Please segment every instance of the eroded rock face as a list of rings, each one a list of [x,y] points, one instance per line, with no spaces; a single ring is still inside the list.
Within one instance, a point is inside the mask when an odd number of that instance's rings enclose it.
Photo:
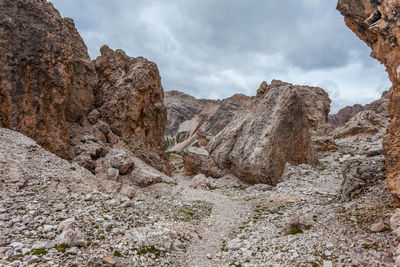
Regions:
[[[259,93],[255,102],[246,112],[237,117],[212,140],[208,147],[211,157],[219,168],[228,173],[232,173],[244,181],[255,184],[264,183],[276,185],[280,179],[284,170],[286,162],[296,164],[313,162],[313,150],[309,122],[305,105],[297,87],[280,81],[273,81],[271,85],[265,87],[263,91]]]
[[[342,170],[343,180],[341,187],[340,200],[342,201],[346,201],[350,200],[353,196],[372,184],[384,179],[386,174],[385,160],[384,160],[383,156],[378,156],[374,157],[353,159],[346,161]]]
[[[168,110],[168,121],[166,133],[166,137],[168,140],[168,151],[182,152],[184,148],[197,142],[201,146],[205,145],[203,141],[207,141],[202,137],[212,137],[219,133],[235,116],[239,115],[254,101],[254,97],[246,96],[242,94],[236,94],[224,100],[219,100],[197,99],[184,93],[177,91],[166,92],[165,104]]]
[[[358,113],[364,110],[364,106],[363,106],[359,104],[356,104],[352,106],[347,106],[339,110],[337,114],[333,114],[328,116],[328,122],[330,127],[329,130],[331,131],[335,129],[343,126],[353,117]]]
[[[75,28],[73,21],[68,18],[62,18],[52,4],[41,0],[28,1],[20,0],[1,0],[0,18],[0,126],[19,131],[34,139],[45,148],[65,158],[69,147],[69,134],[67,121],[77,121],[87,114],[92,107],[93,101],[93,90],[97,82],[97,78],[95,70],[88,55],[86,46]]]
[[[191,120],[197,115],[201,113],[205,109],[207,105],[212,106],[219,103],[217,100],[213,100],[197,99],[194,97],[179,91],[174,90],[165,92],[165,100],[164,102],[167,107],[167,125],[165,133],[166,136],[175,136],[178,132],[180,126],[184,121]]]
[[[246,110],[254,100],[254,97],[250,97],[242,94],[236,94],[221,101],[220,105],[217,111],[208,118],[202,129],[205,132],[215,136],[222,130],[232,121],[235,116],[238,116]]]
[[[348,122],[342,127],[338,128],[330,133],[336,138],[346,138],[351,136],[362,135],[374,135],[379,133],[383,136],[389,124],[387,118],[383,117],[371,110],[365,110],[357,114]]]
[[[123,142],[125,147],[134,152],[137,156],[156,168],[167,173],[170,173],[170,167],[164,154],[164,132],[166,125],[166,108],[163,103],[164,101],[164,94],[157,65],[141,57],[135,58],[129,57],[121,50],[114,51],[104,45],[101,49],[101,55],[94,62],[99,79],[99,84],[95,91],[95,105],[99,112],[101,119],[109,125],[112,132],[120,138]]]
[[[328,115],[329,131],[332,131],[337,128],[344,126],[348,122],[356,115],[360,112],[366,110],[370,110],[385,118],[388,118],[387,106],[389,91],[383,91],[381,98],[368,104],[364,106],[359,104],[356,104],[352,106],[347,106],[341,109],[337,114]]]
[[[182,158],[185,171],[185,174],[188,175],[205,174],[214,178],[218,178],[222,177],[224,173],[216,165],[216,164],[212,158],[210,158],[208,151],[203,148],[189,147],[184,150]]]
[[[388,132],[384,139],[383,144],[385,152],[387,168],[387,174],[386,183],[395,200],[400,203],[399,199],[400,193],[400,104],[400,51],[399,47],[400,33],[399,20],[400,22],[400,3],[396,1],[355,0],[351,1],[347,0],[339,0],[337,8],[345,18],[346,25],[362,40],[372,49],[371,56],[377,59],[386,66],[389,77],[393,84],[392,91],[389,97],[388,110],[391,122]]]
[[[312,135],[322,136],[326,133],[329,127],[328,122],[328,115],[330,111],[330,107],[331,101],[327,92],[326,92],[321,88],[317,87],[301,86],[297,86],[297,91],[300,97],[304,103],[308,120]]]

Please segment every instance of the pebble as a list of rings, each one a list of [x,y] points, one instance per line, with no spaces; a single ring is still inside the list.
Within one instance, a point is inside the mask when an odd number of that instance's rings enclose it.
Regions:
[[[370,227],[370,231],[373,232],[381,232],[385,230],[386,230],[386,225],[383,223],[381,222],[379,222],[374,224]]]
[[[333,263],[330,261],[323,261],[323,267],[333,267]]]

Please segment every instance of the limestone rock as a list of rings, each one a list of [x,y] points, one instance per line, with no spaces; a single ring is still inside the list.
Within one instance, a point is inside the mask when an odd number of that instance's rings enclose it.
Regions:
[[[182,152],[185,148],[194,144],[204,145],[203,141],[207,142],[215,135],[219,133],[234,117],[242,112],[254,101],[254,97],[249,97],[242,94],[236,94],[224,100],[215,100],[197,99],[184,93],[177,91],[166,92],[165,102],[168,112],[168,123],[166,133],[166,137],[168,141],[168,151]]]
[[[330,137],[322,136],[315,136],[314,135],[313,140],[315,144],[315,147],[318,152],[334,152],[338,150],[337,146],[336,146],[334,138]]]
[[[180,126],[184,121],[188,121],[193,119],[197,115],[201,113],[207,106],[211,106],[218,103],[218,101],[212,100],[197,99],[189,95],[179,91],[174,90],[165,92],[165,98],[164,102],[167,107],[167,121],[168,121],[165,133],[166,136],[175,136],[178,132]]]
[[[136,58],[132,58],[126,55],[124,51],[120,50],[113,51],[105,45],[101,49],[101,55],[94,62],[99,79],[99,84],[95,92],[95,105],[101,115],[101,119],[109,125],[112,132],[118,136],[123,142],[125,147],[133,152],[140,158],[155,168],[166,173],[170,173],[170,167],[164,153],[164,132],[166,125],[166,108],[164,104],[164,94],[158,69],[155,64],[141,57]]]
[[[377,223],[376,223],[372,225],[371,226],[370,231],[373,232],[381,232],[387,229],[386,225],[384,223],[380,222],[379,222]]]
[[[377,182],[385,179],[386,174],[386,170],[384,158],[381,156],[376,157],[363,158],[355,159],[351,159],[346,161],[342,170],[343,180],[341,187],[340,200],[345,201],[350,200],[354,195],[362,190],[368,186]]]
[[[93,104],[93,91],[97,81],[97,75],[88,55],[86,46],[77,31],[72,20],[68,18],[62,18],[52,4],[44,1],[3,0],[0,11],[0,83],[0,127],[6,127],[23,133],[37,141],[40,145],[66,159],[69,146],[69,134],[67,121],[79,121],[82,117],[87,115]]]
[[[346,138],[351,136],[360,135],[374,135],[380,132],[384,133],[389,123],[388,123],[387,119],[378,114],[371,110],[365,110],[357,114],[348,122],[342,127],[338,128],[330,133],[336,138]]]
[[[355,0],[351,1],[345,0],[339,0],[337,8],[345,18],[346,25],[362,40],[372,49],[371,56],[377,59],[385,65],[393,86],[388,101],[388,110],[391,121],[387,135],[385,136],[383,144],[386,157],[387,171],[386,183],[396,202],[400,205],[400,119],[400,51],[399,47],[400,31],[399,27],[400,15],[398,11],[400,7],[400,3],[396,1]]]
[[[329,130],[330,131],[343,126],[353,117],[358,113],[364,110],[366,108],[360,104],[356,104],[352,106],[347,106],[339,110],[337,114],[333,114],[328,116]]]
[[[328,122],[328,115],[330,111],[330,107],[331,101],[329,97],[328,93],[321,88],[317,87],[301,86],[296,86],[297,93],[304,103],[309,125],[312,135],[316,135],[318,136],[325,135],[329,127]]]
[[[259,95],[251,107],[235,119],[226,127],[210,142],[208,149],[210,156],[221,170],[230,173],[249,183],[264,183],[276,185],[279,181],[284,170],[286,162],[297,164],[313,162],[313,149],[306,108],[301,97],[297,86],[279,81],[274,81],[266,89],[263,94]],[[313,91],[312,87],[306,89]]]
[[[184,150],[182,158],[186,176],[187,175],[194,175],[202,173],[209,176],[216,178],[222,177],[224,174],[220,169],[216,167],[214,160],[210,158],[209,154],[207,150],[203,148],[190,147]]]
[[[212,135],[215,136],[231,122],[235,116],[237,116],[244,112],[250,105],[254,101],[254,97],[249,97],[245,95],[241,94],[236,94],[221,101],[220,105],[217,111],[208,118],[202,127],[203,131]]]
[[[86,245],[84,234],[80,231],[78,226],[74,218],[71,218],[64,221],[59,224],[58,229],[61,233],[56,239],[57,244],[67,244],[71,246],[76,246],[81,247]]]
[[[332,131],[337,128],[342,127],[352,118],[357,114],[362,111],[367,110],[371,110],[383,117],[386,118],[388,117],[387,106],[389,91],[383,91],[381,98],[368,104],[364,106],[360,105],[361,104],[356,104],[352,106],[347,106],[341,109],[337,114],[333,114],[328,116],[329,130],[327,131]]]
[[[173,182],[172,178],[169,177],[145,163],[130,152],[126,150],[113,148],[103,157],[96,160],[95,163],[95,173],[98,178],[105,180],[114,180],[124,184],[121,189],[121,194],[128,195],[132,195],[124,188],[130,184],[145,187],[155,183],[166,182]]]
[[[192,178],[192,179],[190,187],[193,188],[211,189],[211,190],[216,188],[216,184],[210,179],[208,178],[203,174],[199,174]]]

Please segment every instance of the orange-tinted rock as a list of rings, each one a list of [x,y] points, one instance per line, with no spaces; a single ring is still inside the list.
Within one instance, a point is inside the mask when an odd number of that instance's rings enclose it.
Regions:
[[[300,87],[279,81],[272,81],[271,85],[267,86],[264,91],[259,93],[255,101],[247,111],[236,117],[214,138],[209,143],[208,150],[217,167],[227,173],[232,173],[242,180],[249,183],[263,183],[275,185],[279,182],[285,168],[286,163],[297,164],[313,162],[314,158],[313,145],[311,139],[311,132],[307,110],[303,100],[304,96],[314,94],[313,90],[319,90],[318,88]],[[311,93],[300,92],[307,89]]]
[[[93,99],[93,90],[97,80],[96,73],[87,52],[87,48],[75,28],[73,21],[68,18],[63,19],[50,2],[38,0],[29,1],[19,0],[3,0],[0,9],[0,127],[6,127],[21,132],[37,141],[41,145],[47,149],[65,158],[69,147],[69,134],[67,121],[78,121],[82,116],[86,116],[92,107]]]
[[[400,42],[400,29],[399,25],[400,21],[400,1],[366,0],[339,0],[337,8],[344,16],[346,25],[362,40],[372,49],[371,56],[377,59],[386,66],[386,69],[392,82],[392,91],[389,97],[388,106],[388,110],[391,122],[388,132],[384,139],[383,145],[386,157],[387,171],[386,185],[394,197],[396,201],[399,201],[400,193]]]
[[[170,167],[164,152],[164,133],[166,125],[166,108],[164,104],[164,94],[157,65],[142,57],[134,58],[127,56],[124,51],[120,50],[113,51],[105,45],[101,49],[101,55],[94,62],[100,83],[95,91],[95,105],[100,114],[100,119],[108,124],[112,132],[120,138],[123,143],[118,145],[130,150],[137,156],[155,168],[166,173],[170,173]]]

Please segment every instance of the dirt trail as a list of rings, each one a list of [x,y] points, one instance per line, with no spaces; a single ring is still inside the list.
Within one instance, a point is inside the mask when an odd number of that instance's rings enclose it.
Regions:
[[[202,231],[201,230],[202,239],[193,243],[187,250],[186,254],[184,255],[186,262],[185,266],[200,266],[223,266],[227,264],[222,262],[215,258],[215,254],[220,251],[223,241],[228,237],[231,232],[236,230],[246,219],[252,211],[250,204],[245,201],[241,198],[226,196],[220,193],[197,189],[193,189],[189,187],[189,179],[183,176],[178,177],[179,184],[184,188],[181,194],[181,198],[185,200],[192,201],[197,200],[206,201],[214,204],[210,217],[205,220],[201,225]]]

